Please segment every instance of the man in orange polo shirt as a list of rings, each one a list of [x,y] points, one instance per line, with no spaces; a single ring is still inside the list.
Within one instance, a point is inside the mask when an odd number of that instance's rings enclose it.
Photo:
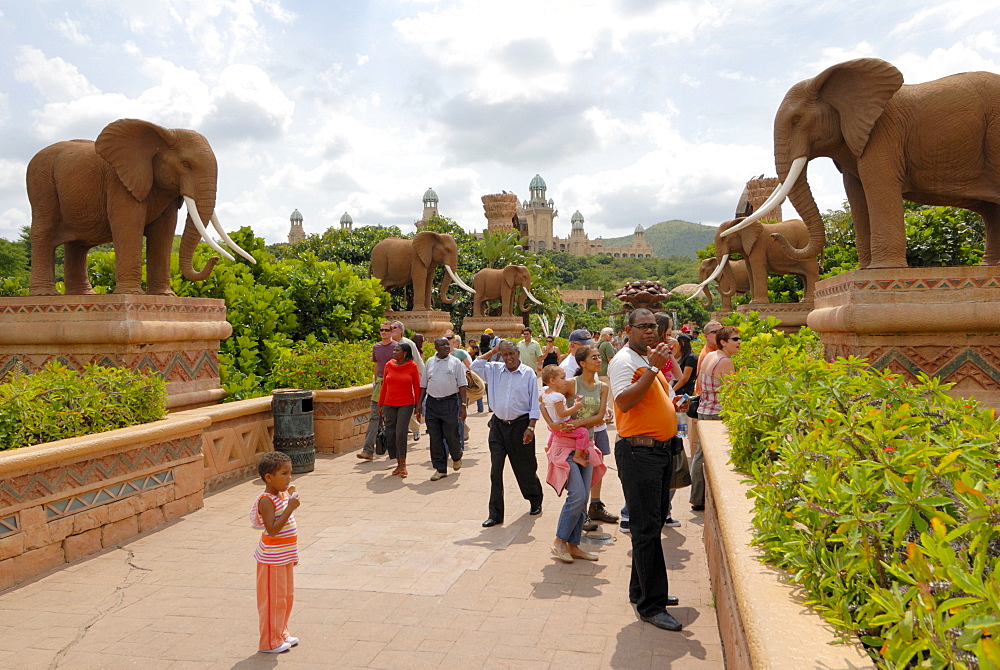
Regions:
[[[616,354],[608,368],[619,437],[615,445],[615,458],[630,517],[630,526],[633,551],[629,595],[641,619],[665,630],[678,631],[683,627],[665,608],[677,605],[677,599],[668,596],[668,583],[660,536],[669,508],[669,495],[677,424],[674,406],[669,397],[668,384],[660,369],[671,361],[669,344],[661,343],[654,315],[648,309],[635,309],[628,317],[629,344]]]

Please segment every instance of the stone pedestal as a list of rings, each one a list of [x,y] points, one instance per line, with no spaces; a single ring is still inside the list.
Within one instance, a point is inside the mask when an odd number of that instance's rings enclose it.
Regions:
[[[224,300],[140,295],[92,295],[88,296],[39,296],[0,298],[0,380],[19,364],[28,372],[35,372],[49,362],[57,360],[76,370],[91,363],[157,372],[165,379],[168,396],[167,407],[171,410],[190,409],[219,402],[226,395],[220,384],[218,356],[220,341],[232,335],[232,327],[226,320]]]
[[[479,337],[486,328],[491,328],[496,336],[506,339],[520,338],[524,328],[522,317],[498,317],[494,316],[480,317],[470,317],[463,319],[462,330],[466,340]]]
[[[814,308],[814,303],[803,303],[749,303],[737,306],[736,311],[744,314],[750,311],[756,312],[761,319],[769,317],[777,318],[780,322],[777,328],[785,333],[796,332],[803,326],[807,326],[807,317]]]
[[[386,320],[400,320],[407,329],[423,335],[426,341],[430,341],[453,329],[450,319],[450,313],[443,311],[404,311],[398,312],[386,310]]]
[[[851,355],[868,358],[871,366],[890,369],[913,380],[919,371],[955,384],[950,393],[962,397],[972,396],[996,408],[1000,406],[1000,267],[907,268],[852,271],[817,283],[815,310],[808,316],[808,326],[820,335],[827,358]]]

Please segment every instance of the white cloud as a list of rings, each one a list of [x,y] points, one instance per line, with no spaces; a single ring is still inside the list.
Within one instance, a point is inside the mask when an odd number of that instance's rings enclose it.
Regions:
[[[19,48],[16,60],[15,77],[17,81],[31,84],[47,101],[67,101],[98,92],[79,71],[77,67],[59,57],[48,59],[41,50],[28,46]]]
[[[63,17],[55,22],[55,26],[59,33],[60,33],[74,44],[81,46],[90,46],[92,43],[90,37],[82,31],[80,23],[70,18],[68,14],[64,14]]]
[[[27,210],[16,208],[11,208],[0,213],[0,238],[11,240],[18,240],[21,228],[30,225],[30,216]]]

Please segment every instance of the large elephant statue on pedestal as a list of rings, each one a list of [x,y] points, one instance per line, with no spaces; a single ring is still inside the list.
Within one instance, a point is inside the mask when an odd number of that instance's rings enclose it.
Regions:
[[[439,288],[439,297],[442,303],[451,304],[455,299],[446,295],[452,281],[471,294],[476,291],[461,280],[456,273],[458,262],[457,244],[451,235],[429,231],[420,231],[411,239],[387,238],[376,244],[372,251],[370,274],[379,280],[385,289],[413,284],[413,311],[430,311],[432,289],[435,272],[438,265],[444,265],[446,270]]]
[[[721,311],[732,312],[732,296],[749,293],[751,289],[746,260],[727,260],[726,267],[716,280],[718,284],[717,288],[721,297]],[[703,259],[699,266],[699,282],[704,282],[715,273],[719,263],[718,257]],[[712,309],[714,302],[711,294],[707,288],[701,288],[702,302],[706,309]]]
[[[814,77],[795,84],[786,94],[774,119],[774,159],[780,186],[756,212],[766,213],[788,197],[809,228],[809,237],[801,243],[786,239],[785,252],[800,260],[818,256],[825,244],[824,224],[807,181],[807,162],[819,156],[830,157],[841,172],[853,219],[860,269],[907,267],[903,200],[934,206],[951,205],[981,214],[987,231],[982,265],[1000,265],[1000,75],[988,72],[966,72],[915,85],[903,85],[903,75],[892,65],[876,58],[861,58],[833,65]],[[752,225],[755,215],[746,219],[742,225]],[[734,227],[726,234],[735,235],[740,227]]]
[[[539,305],[543,304],[530,293],[531,275],[527,267],[518,265],[509,265],[501,269],[486,268],[482,269],[475,275],[473,285],[476,292],[474,302],[473,317],[485,316],[485,304],[487,300],[501,299],[501,317],[513,317],[513,299],[515,291],[519,287],[523,288],[524,292],[519,306],[522,313],[527,312],[529,308],[525,301],[526,298]]]
[[[219,257],[212,257],[200,272],[192,267],[193,252],[201,239],[230,261],[234,259],[210,237],[203,222],[211,221],[220,236],[231,249],[253,263],[253,257],[235,244],[223,230],[216,214],[217,160],[205,136],[191,130],[164,128],[142,120],[120,119],[104,128],[95,142],[87,140],[62,141],[40,150],[29,163],[26,176],[27,192],[32,212],[30,294],[35,295],[55,295],[54,250],[61,245],[65,248],[65,291],[68,295],[94,294],[87,273],[86,259],[89,248],[112,241],[116,255],[116,294],[141,294],[143,236],[146,240],[147,294],[171,295],[169,269],[178,211],[182,202],[186,205],[188,217],[180,245],[179,258],[182,275],[193,282],[206,279]]]
[[[740,226],[744,219],[740,218],[721,223],[715,235],[715,252],[718,265],[710,277],[702,282],[701,288],[705,288],[710,282],[726,272],[731,254],[739,253],[745,258],[752,303],[769,304],[767,280],[769,274],[791,274],[801,276],[804,281],[802,303],[812,303],[819,270],[816,256],[799,260],[791,258],[785,253],[781,239],[805,246],[809,238],[809,232],[803,222],[795,219],[772,223],[753,222],[748,226]],[[739,231],[735,235],[728,234],[734,227]]]

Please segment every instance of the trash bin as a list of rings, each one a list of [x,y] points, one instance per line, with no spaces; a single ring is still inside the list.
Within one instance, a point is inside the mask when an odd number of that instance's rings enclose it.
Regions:
[[[273,446],[276,451],[284,452],[292,459],[292,474],[299,474],[313,471],[315,466],[315,439],[313,419],[313,398],[312,391],[296,389],[274,390],[272,397],[272,409],[274,424]]]

